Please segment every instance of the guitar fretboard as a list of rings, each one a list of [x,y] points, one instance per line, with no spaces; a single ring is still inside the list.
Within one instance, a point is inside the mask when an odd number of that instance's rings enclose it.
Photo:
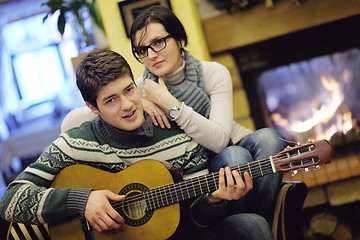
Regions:
[[[143,199],[146,203],[148,210],[154,210],[163,207],[207,193],[212,192],[218,189],[219,173],[210,173],[212,174],[203,175],[174,184],[161,187],[143,193]],[[274,173],[271,163],[271,159],[267,159],[263,160],[260,160],[250,163],[230,168],[231,170],[235,170],[239,172],[242,177],[245,172],[249,173],[252,179],[273,173]]]

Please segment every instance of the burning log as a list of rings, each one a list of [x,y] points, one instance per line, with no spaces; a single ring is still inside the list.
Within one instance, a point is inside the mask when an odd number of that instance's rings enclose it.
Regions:
[[[353,240],[353,235],[351,229],[347,224],[341,222],[335,214],[326,210],[325,212],[318,213],[313,216],[310,221],[310,227],[305,233],[305,239],[311,240],[324,239],[324,236],[326,236],[330,239],[339,240]]]
[[[334,232],[338,224],[338,219],[336,215],[328,212],[322,212],[313,216],[310,221],[310,227],[313,233],[322,235],[329,236]]]

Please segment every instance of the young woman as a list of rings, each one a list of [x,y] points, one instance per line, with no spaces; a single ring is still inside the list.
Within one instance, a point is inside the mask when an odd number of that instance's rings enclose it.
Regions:
[[[187,36],[182,24],[172,11],[165,7],[157,6],[145,10],[137,17],[132,26],[130,34],[132,49],[135,57],[145,65],[145,71],[136,81],[143,97],[147,113],[152,116],[154,124],[169,126],[168,117],[175,122],[190,136],[205,147],[217,154],[228,145],[233,134],[233,142],[237,142],[252,131],[240,126],[233,121],[232,88],[232,81],[228,70],[223,66],[215,62],[200,61],[194,58],[184,48],[187,44]],[[173,107],[172,114],[168,115]]]

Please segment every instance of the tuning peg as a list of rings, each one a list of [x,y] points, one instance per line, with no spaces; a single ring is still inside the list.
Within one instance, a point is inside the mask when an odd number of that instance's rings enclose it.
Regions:
[[[313,165],[313,170],[319,170],[320,169],[320,165],[315,165],[314,167]]]
[[[295,176],[296,175],[298,171],[296,170],[292,170],[291,172],[291,176]]]
[[[303,167],[302,172],[309,172],[309,169],[308,168],[304,168]]]
[[[296,145],[300,146],[302,144],[299,142],[298,141]]]
[[[314,141],[312,139],[308,139],[308,143],[312,143]]]

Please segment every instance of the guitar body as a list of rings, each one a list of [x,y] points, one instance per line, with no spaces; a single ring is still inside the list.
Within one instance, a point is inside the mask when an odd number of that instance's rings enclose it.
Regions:
[[[105,189],[131,197],[148,189],[153,189],[174,183],[172,176],[167,168],[160,162],[152,160],[144,160],[136,163],[118,173],[111,173],[88,166],[84,165],[75,165],[67,167],[58,174],[50,187],[56,188],[75,187],[86,188],[92,188],[95,190],[103,190]],[[168,238],[174,233],[178,226],[180,218],[180,208],[178,203],[176,203],[153,211],[149,214],[145,213],[135,217],[123,213],[122,215],[125,219],[125,223],[120,229],[108,231],[99,232],[92,230],[95,240],[99,239],[103,240],[124,239],[128,240],[135,239],[164,239]],[[85,239],[80,219],[76,219],[68,222],[49,226],[50,235],[52,240],[61,239],[61,240],[68,239],[80,240]]]

